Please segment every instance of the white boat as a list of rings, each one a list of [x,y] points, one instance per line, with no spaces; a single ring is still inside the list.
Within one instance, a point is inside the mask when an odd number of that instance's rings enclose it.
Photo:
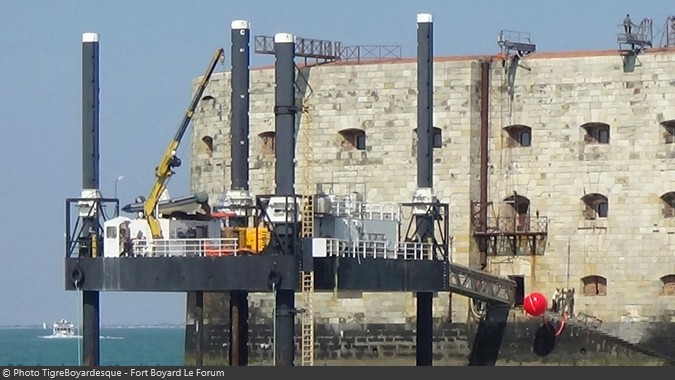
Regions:
[[[53,324],[52,333],[52,337],[61,337],[65,338],[72,337],[77,337],[75,324],[66,320],[67,319],[63,319]]]

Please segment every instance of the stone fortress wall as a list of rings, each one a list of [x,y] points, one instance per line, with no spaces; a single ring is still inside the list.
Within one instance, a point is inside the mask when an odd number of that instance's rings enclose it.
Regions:
[[[547,218],[548,232],[541,255],[503,254],[488,257],[487,270],[496,274],[522,277],[524,295],[537,290],[549,296],[559,287],[575,287],[575,310],[597,317],[619,330],[628,323],[672,322],[675,311],[675,196],[675,78],[675,49],[654,49],[640,55],[635,70],[626,72],[618,51],[593,51],[574,53],[536,53],[526,57],[518,70],[511,97],[505,67],[494,57],[490,70],[489,117],[489,183],[490,217],[514,216],[514,206],[506,201],[516,196],[529,202],[528,215]],[[333,63],[301,68],[297,78],[298,115],[296,189],[299,194],[313,192],[317,183],[334,183],[336,193],[360,192],[367,202],[410,202],[416,186],[415,140],[417,87],[416,64],[414,58],[356,64]],[[436,57],[434,64],[434,125],[441,137],[434,151],[434,191],[439,200],[450,205],[453,262],[477,267],[479,260],[471,222],[471,201],[479,199],[481,60],[486,57]],[[191,149],[191,186],[194,191],[206,191],[214,204],[230,185],[230,73],[215,73],[193,118]],[[372,324],[414,325],[415,295],[338,291],[314,295],[314,313],[318,322],[336,326],[336,331]],[[274,68],[252,68],[250,79],[250,189],[253,195],[274,193]],[[468,298],[441,292],[434,299],[434,317],[439,321],[468,322],[471,312]],[[250,294],[252,317],[269,320],[274,302],[271,294]],[[354,135],[365,135],[365,146],[354,146]],[[522,131],[529,131],[529,141],[523,139]],[[514,318],[523,316],[515,307]]]

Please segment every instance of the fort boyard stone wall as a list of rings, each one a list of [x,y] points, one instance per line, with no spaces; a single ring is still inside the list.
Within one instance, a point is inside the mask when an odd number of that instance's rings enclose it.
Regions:
[[[515,254],[502,251],[488,257],[488,272],[522,279],[522,294],[538,291],[550,297],[557,287],[576,288],[574,311],[601,318],[604,330],[634,342],[659,339],[675,316],[675,49],[656,49],[640,54],[633,69],[627,69],[617,50],[570,53],[535,53],[523,59],[510,88],[506,64],[495,57],[490,66],[489,119],[489,218],[493,221],[504,217],[516,219],[519,212],[548,221],[547,238],[539,244],[537,255],[528,254],[526,246],[515,246]],[[335,193],[361,192],[367,202],[410,202],[416,186],[415,135],[417,108],[416,59],[354,64],[333,63],[301,68],[296,77],[298,105],[296,159],[296,192],[313,193],[317,183],[334,183]],[[434,191],[439,200],[450,205],[453,262],[477,267],[479,259],[471,221],[471,201],[479,199],[481,60],[487,57],[438,57],[434,61],[433,122],[440,139],[434,151]],[[335,340],[354,331],[383,330],[382,344],[414,340],[415,296],[409,293],[336,292],[315,294],[314,311],[318,328],[332,332]],[[213,204],[230,185],[230,72],[215,73],[193,118],[191,169],[191,190],[207,192]],[[250,190],[254,195],[274,193],[274,67],[252,69],[250,79]],[[449,332],[454,324],[471,325],[470,301],[463,296],[438,293],[434,300],[434,315],[438,328]],[[269,325],[274,302],[271,294],[251,294],[251,324]],[[473,338],[457,332],[450,334],[458,352]],[[358,149],[348,142],[355,132],[366,135],[365,147]],[[528,321],[517,305],[513,310],[513,322]],[[387,330],[375,326],[395,326]]]

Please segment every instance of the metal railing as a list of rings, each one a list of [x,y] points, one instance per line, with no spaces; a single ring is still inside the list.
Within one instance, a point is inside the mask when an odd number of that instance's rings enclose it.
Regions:
[[[624,26],[623,24],[616,26],[622,31],[617,34],[617,43],[620,45],[641,45],[638,47],[652,46],[653,34],[653,21],[649,18],[644,18],[638,25],[634,25],[629,32],[624,30]]]
[[[398,45],[358,45],[356,46],[347,46],[343,47],[340,53],[340,59],[347,62],[352,61],[361,62],[367,60],[390,59],[402,59],[402,48]]]
[[[341,43],[336,41],[321,40],[305,38],[297,38],[295,42],[295,54],[300,57],[319,58],[334,60],[340,59]]]
[[[234,256],[256,253],[244,249],[240,249],[236,238],[216,238],[206,239],[162,239],[148,240],[142,239],[133,241],[129,257],[215,257]],[[437,252],[433,244],[416,242],[399,242],[368,240],[352,241],[337,239],[326,239],[326,254],[330,257],[398,259],[411,260],[442,260],[443,256]]]
[[[371,240],[355,241],[350,241],[338,239],[326,239],[326,253],[328,257],[361,258],[400,259],[409,260],[442,260],[442,255],[435,254],[434,245],[430,243],[410,242],[375,241]]]
[[[252,251],[244,250],[240,250],[238,246],[238,239],[234,238],[187,238],[185,239],[177,239],[133,240],[130,255],[132,257],[207,257],[236,256],[242,254],[250,254]]]
[[[343,217],[348,217],[350,216],[354,218],[374,220],[392,220],[396,221],[400,220],[400,211],[397,204],[389,203],[369,203],[361,201],[356,201],[347,197],[339,197],[331,201],[331,212],[334,216]]]
[[[360,62],[369,60],[388,59],[402,59],[402,47],[399,45],[366,45],[344,46],[338,41],[323,40],[299,37],[295,37],[295,56],[300,57],[322,59],[330,61]],[[260,35],[254,37],[254,52],[260,54],[274,54],[274,36],[269,36]]]
[[[529,217],[522,220],[517,217],[488,217],[488,232],[499,232],[512,233],[519,232],[542,233],[547,233],[548,221],[547,217]]]
[[[274,36],[254,36],[254,52],[261,54],[274,54]]]

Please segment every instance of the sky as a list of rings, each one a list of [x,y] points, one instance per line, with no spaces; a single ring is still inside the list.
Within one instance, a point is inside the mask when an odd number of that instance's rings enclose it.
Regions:
[[[116,189],[122,205],[132,202],[136,196],[148,194],[155,179],[154,169],[178,127],[191,98],[192,80],[202,74],[217,47],[226,51],[225,63],[215,70],[229,71],[230,27],[232,20],[248,20],[251,28],[251,66],[273,65],[273,56],[254,54],[253,36],[289,33],[302,37],[338,41],[346,45],[401,45],[403,57],[416,57],[416,14],[432,13],[434,26],[434,52],[435,56],[489,54],[498,54],[497,36],[500,30],[528,32],[538,51],[567,51],[617,49],[616,39],[621,21],[628,12],[636,24],[645,17],[653,19],[655,42],[658,46],[667,17],[675,14],[675,3],[671,0],[626,1],[622,0],[569,1],[513,0],[508,1],[396,0],[306,0],[284,1],[245,0],[66,1],[2,0],[0,6],[0,119],[1,128],[0,149],[4,164],[0,166],[0,199],[5,199],[0,225],[2,260],[0,267],[0,326],[50,324],[62,318],[78,321],[82,318],[80,293],[65,290],[65,199],[80,197],[82,183],[81,142],[82,116],[82,33],[99,33],[100,189],[104,197],[113,197]],[[185,324],[185,293],[122,292],[100,292],[100,325]],[[189,137],[185,137],[178,154],[184,162],[168,185],[172,196],[189,194]]]

